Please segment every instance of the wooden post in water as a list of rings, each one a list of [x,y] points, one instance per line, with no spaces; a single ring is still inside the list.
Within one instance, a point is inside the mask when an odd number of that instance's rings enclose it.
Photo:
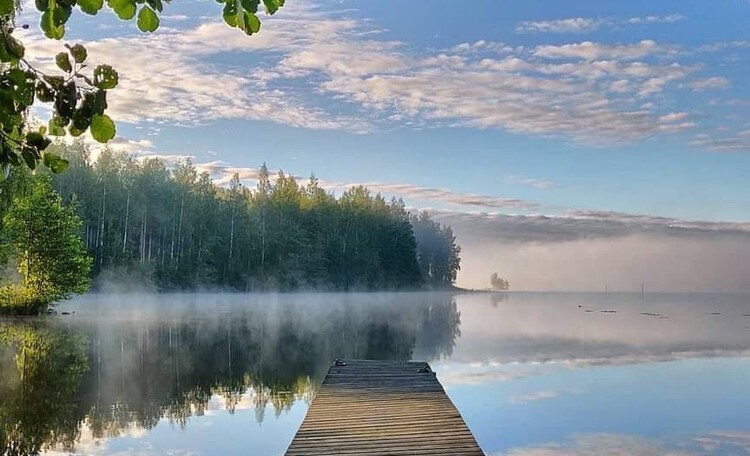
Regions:
[[[352,360],[342,361],[338,360],[330,368],[306,415],[305,419],[286,452],[287,456],[342,455],[432,455],[479,456],[483,454],[475,439],[427,363]]]

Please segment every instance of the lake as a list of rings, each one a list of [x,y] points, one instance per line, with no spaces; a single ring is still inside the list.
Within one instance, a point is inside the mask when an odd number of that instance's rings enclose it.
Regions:
[[[750,454],[750,295],[580,293],[451,294],[447,293],[283,294],[205,294],[86,295],[60,305],[58,311],[71,313],[30,320],[0,321],[0,442],[9,453],[124,455],[281,455],[291,441],[330,362],[336,357],[429,361],[486,454],[524,456],[597,455],[727,455]]]

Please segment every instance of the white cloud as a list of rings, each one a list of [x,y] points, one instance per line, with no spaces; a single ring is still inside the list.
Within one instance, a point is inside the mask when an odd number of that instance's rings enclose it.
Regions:
[[[654,16],[634,17],[624,20],[618,20],[612,17],[600,18],[586,18],[582,17],[534,21],[522,21],[516,27],[516,32],[521,33],[579,33],[592,32],[597,30],[604,26],[615,27],[622,25],[665,24],[672,24],[686,19],[686,17],[679,14],[672,14],[664,16]]]
[[[604,23],[604,19],[583,18],[579,17],[566,19],[535,21],[526,21],[520,22],[516,28],[516,32],[547,33],[562,33],[571,32],[578,33],[592,31],[597,29]]]
[[[360,131],[365,129],[363,123],[355,119],[328,115],[319,108],[307,104],[295,94],[281,88],[267,89],[261,74],[257,75],[255,69],[231,70],[210,62],[212,56],[228,52],[255,52],[280,49],[312,41],[324,40],[335,29],[339,30],[351,25],[345,21],[333,21],[320,18],[296,17],[291,7],[287,19],[269,18],[263,33],[251,38],[220,23],[207,23],[191,29],[161,29],[153,34],[82,41],[89,51],[89,66],[103,62],[113,65],[120,73],[120,84],[109,96],[109,114],[117,120],[132,123],[152,122],[186,125],[204,124],[221,119],[242,119],[265,120],[312,129],[348,129]],[[55,66],[47,56],[54,56],[61,48],[61,43],[43,38],[37,30],[24,33],[27,56],[35,65],[48,68]]]
[[[723,88],[727,87],[729,84],[729,80],[723,77],[712,77],[704,79],[696,80],[688,84],[689,87],[696,91],[700,91],[712,89]]]
[[[505,382],[519,379],[525,377],[522,373],[499,370],[495,369],[478,371],[456,371],[448,369],[438,371],[438,376],[441,383],[445,386],[472,385],[477,385],[495,382]]]
[[[561,442],[551,442],[528,447],[514,448],[506,452],[497,454],[492,456],[593,456],[604,455],[627,456],[704,456],[726,454],[747,454],[750,450],[750,433],[743,431],[713,431],[703,434],[696,434],[688,435],[681,441],[676,442],[666,439],[659,439],[647,438],[635,435],[617,434],[582,434],[574,435],[565,441]]]
[[[495,42],[483,40],[479,40],[472,43],[466,42],[452,47],[446,50],[453,53],[468,53],[489,52],[504,53],[513,52],[515,49],[501,42]]]
[[[673,112],[659,117],[658,120],[663,123],[669,123],[686,119],[690,114],[686,112]]]
[[[697,456],[697,453],[686,452],[665,447],[663,443],[636,436],[613,434],[586,434],[574,436],[570,441],[558,443],[549,443],[536,446],[512,449],[501,454],[505,456],[593,456],[602,455],[625,456]]]
[[[660,124],[659,127],[662,131],[674,133],[689,130],[697,126],[694,122],[686,120],[689,118],[690,114],[686,112],[673,112],[660,116],[658,120]]]
[[[508,183],[523,185],[538,189],[547,189],[555,187],[555,182],[550,180],[537,179],[526,176],[516,175],[510,175],[507,179]]]
[[[750,40],[734,40],[736,41],[720,42],[712,43],[700,46],[697,50],[699,52],[715,52],[722,51],[728,49],[743,49],[750,48]]]
[[[337,129],[360,133],[382,128],[406,128],[465,127],[479,129],[502,129],[513,133],[558,138],[580,144],[599,146],[624,143],[694,128],[692,122],[659,122],[659,107],[671,105],[672,89],[717,86],[723,78],[717,76],[704,81],[689,81],[695,68],[678,63],[673,49],[652,40],[621,44],[585,42],[524,48],[483,40],[464,43],[437,52],[413,50],[401,42],[383,40],[367,21],[325,14],[306,4],[294,4],[264,22],[264,32],[249,38],[217,21],[179,29],[163,29],[152,35],[135,35],[86,41],[92,63],[107,61],[121,72],[121,84],[110,96],[110,112],[116,120],[137,124],[203,125],[225,119],[263,120],[309,129]],[[27,34],[28,54],[41,66],[54,64],[41,58],[58,53],[60,44],[40,37]],[[219,56],[231,55],[241,66],[217,62]],[[579,17],[570,23],[584,26],[590,22]]]
[[[524,404],[536,401],[556,398],[559,394],[558,392],[550,390],[543,390],[523,395],[513,396],[508,398],[508,402],[512,404]]]
[[[743,131],[734,133],[716,132],[711,135],[704,133],[699,134],[695,136],[690,140],[689,144],[693,146],[718,152],[750,152],[750,135]]]
[[[631,60],[647,56],[655,53],[659,51],[657,43],[652,40],[643,40],[638,43],[625,45],[612,45],[597,43],[589,41],[574,44],[558,45],[546,45],[538,46],[534,51],[535,56],[554,59],[565,58],[581,59],[590,61],[600,59],[616,59]]]
[[[660,16],[654,16],[634,17],[627,20],[626,22],[630,24],[646,24],[669,23],[675,23],[686,19],[686,17],[682,15],[678,14],[670,14],[672,15]]]

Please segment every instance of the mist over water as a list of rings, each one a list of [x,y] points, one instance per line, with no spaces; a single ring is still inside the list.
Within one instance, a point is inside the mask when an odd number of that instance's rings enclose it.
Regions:
[[[487,454],[602,454],[602,448],[614,448],[636,456],[644,445],[668,452],[677,449],[686,454],[737,454],[738,449],[750,449],[750,425],[738,411],[750,408],[750,399],[744,391],[750,379],[750,299],[749,295],[554,293],[471,294],[430,293],[166,294],[87,294],[57,307],[61,315],[35,320],[8,320],[0,323],[1,403],[3,420],[20,423],[4,442],[24,442],[22,455],[41,449],[51,453],[106,454],[281,454],[289,443],[331,361],[336,357],[428,361]],[[21,382],[19,358],[24,352],[27,375]],[[710,440],[715,443],[709,452],[700,443]],[[558,453],[540,452],[551,445],[558,447]]]

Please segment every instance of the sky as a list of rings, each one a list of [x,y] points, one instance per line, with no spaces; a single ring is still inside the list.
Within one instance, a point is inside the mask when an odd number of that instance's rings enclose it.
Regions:
[[[160,156],[170,164],[188,157],[222,184],[236,171],[250,186],[260,164],[305,178],[314,172],[328,189],[338,192],[350,185],[365,184],[375,192],[403,197],[409,208],[430,210],[435,218],[452,226],[464,251],[458,286],[486,288],[495,270],[517,290],[619,290],[750,291],[750,74],[750,4],[747,0],[705,1],[500,1],[290,0],[274,17],[263,17],[261,33],[250,37],[221,23],[221,5],[213,1],[179,0],[166,5],[159,30],[151,35],[139,33],[133,22],[119,22],[107,8],[95,17],[74,13],[65,40],[86,44],[91,62],[112,64],[120,74],[120,84],[109,99],[109,113],[118,124],[118,136],[110,146],[141,156]],[[30,58],[41,66],[62,48],[32,27],[24,32]],[[22,18],[37,23],[31,4]]]

